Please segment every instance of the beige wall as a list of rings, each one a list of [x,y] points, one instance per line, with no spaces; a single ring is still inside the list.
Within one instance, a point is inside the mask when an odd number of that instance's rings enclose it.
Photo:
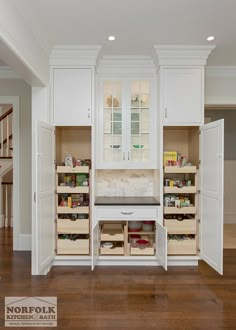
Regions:
[[[20,164],[20,221],[20,234],[31,234],[31,87],[24,81],[20,79],[0,79],[0,96],[19,96],[20,108],[19,110],[20,112],[19,116],[20,120],[19,126],[20,128],[20,148],[19,152]]]

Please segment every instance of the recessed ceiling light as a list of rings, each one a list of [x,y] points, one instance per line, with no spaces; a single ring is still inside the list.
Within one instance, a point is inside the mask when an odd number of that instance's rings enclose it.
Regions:
[[[110,41],[114,41],[116,39],[114,35],[113,37],[112,35],[108,37],[109,42]]]
[[[207,38],[208,41],[212,41],[216,38],[214,36],[210,36],[208,37]]]

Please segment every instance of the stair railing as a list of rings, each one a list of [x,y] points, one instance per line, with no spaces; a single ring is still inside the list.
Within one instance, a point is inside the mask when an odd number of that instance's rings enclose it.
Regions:
[[[12,155],[12,150],[10,142],[12,139],[12,118],[13,108],[11,108],[2,115],[0,117],[0,156],[3,157],[11,157]]]

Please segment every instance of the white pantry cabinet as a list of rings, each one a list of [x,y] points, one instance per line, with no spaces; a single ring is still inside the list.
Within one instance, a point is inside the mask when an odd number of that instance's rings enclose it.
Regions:
[[[155,140],[154,131],[155,127],[154,112],[154,80],[149,77],[143,77],[142,79],[125,77],[127,78],[103,78],[99,79],[99,107],[97,131],[98,138],[96,147],[97,153],[96,168],[121,169],[155,168],[156,164]]]
[[[91,68],[61,67],[52,68],[52,100],[53,120],[53,124],[59,126],[91,126],[92,122],[92,70]]]
[[[163,125],[201,125],[204,121],[204,67],[162,67],[160,76],[161,82],[161,118]]]
[[[194,166],[185,166],[181,167],[164,165],[164,169],[161,178],[165,185],[163,189],[164,209],[163,207],[164,219],[164,223],[168,231],[168,256],[168,264],[179,259],[184,260],[188,260],[190,255],[199,257],[209,264],[213,268],[221,274],[223,273],[223,224],[224,166],[224,139],[223,141],[224,123],[222,119],[199,127],[195,126],[191,126],[163,127],[163,150],[170,153],[175,151],[184,156]],[[190,183],[184,187],[184,181]],[[199,181],[197,178],[197,172],[199,172]]]

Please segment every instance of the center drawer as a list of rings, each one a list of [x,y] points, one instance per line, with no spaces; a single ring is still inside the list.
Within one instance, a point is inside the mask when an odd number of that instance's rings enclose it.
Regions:
[[[146,220],[147,219],[156,220],[158,216],[158,207],[142,206],[143,207],[133,206],[127,206],[117,207],[109,206],[106,206],[102,207],[97,207],[97,216],[98,220],[102,220],[109,219],[117,220],[124,219],[122,220],[137,219],[142,219]]]

